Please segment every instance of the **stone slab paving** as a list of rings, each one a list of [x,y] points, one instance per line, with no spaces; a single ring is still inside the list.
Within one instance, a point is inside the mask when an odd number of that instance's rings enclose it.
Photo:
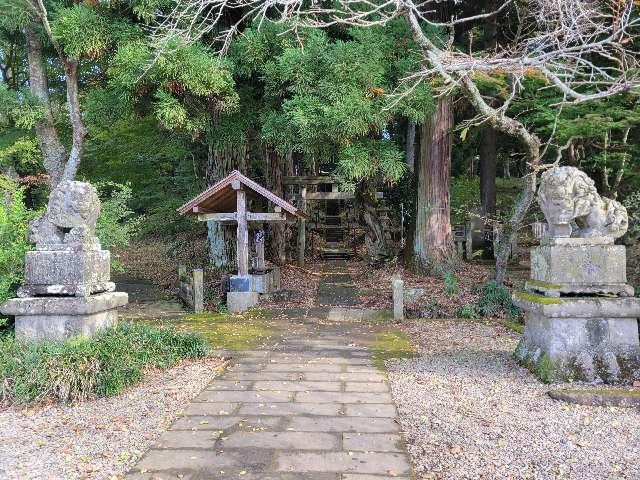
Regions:
[[[301,325],[284,343],[269,350],[246,352],[237,357],[225,373],[216,379],[187,406],[179,419],[164,433],[127,476],[127,480],[158,480],[171,479],[194,480],[217,479],[304,480],[408,480],[411,475],[409,459],[405,450],[386,376],[374,367],[362,337],[363,332],[344,325],[316,324]]]

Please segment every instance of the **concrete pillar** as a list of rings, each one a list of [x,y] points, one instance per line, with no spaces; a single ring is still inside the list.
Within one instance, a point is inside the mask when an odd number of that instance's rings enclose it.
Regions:
[[[394,320],[399,321],[404,320],[404,281],[398,276],[394,276],[392,280],[393,302],[393,310]]]

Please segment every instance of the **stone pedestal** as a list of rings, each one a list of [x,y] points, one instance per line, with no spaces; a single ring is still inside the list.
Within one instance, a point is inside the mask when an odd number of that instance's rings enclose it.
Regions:
[[[67,295],[85,297],[95,293],[107,292],[115,290],[115,284],[110,281],[110,252],[106,250],[95,250],[81,251],[65,250],[63,245],[60,250],[50,250],[46,251],[38,250],[26,252],[25,265],[24,284],[17,294],[21,297],[28,297],[42,295]]]
[[[229,291],[227,294],[227,307],[230,313],[238,313],[246,310],[258,304],[260,295],[266,295],[278,291],[281,287],[281,276],[279,267],[274,267],[269,270],[262,272],[256,272],[246,275],[233,275],[229,277]]]
[[[548,296],[559,296],[563,294],[610,294],[624,296],[633,296],[633,288],[626,283],[626,253],[624,245],[613,245],[613,238],[566,238],[548,239],[540,246],[531,250],[531,274],[526,286],[526,290],[542,293]]]
[[[525,310],[525,332],[515,353],[516,357],[546,381],[570,381],[577,380],[601,383],[628,383],[640,378],[640,345],[638,327],[638,319],[640,315],[640,298],[574,297],[551,298],[526,292],[513,294],[515,303]]]
[[[280,290],[281,286],[281,279],[279,267],[273,267],[272,269],[261,272],[254,272],[250,274],[251,280],[251,290],[261,294],[268,294]]]
[[[227,292],[227,308],[230,313],[241,313],[257,305],[259,300],[259,295],[257,292],[250,291],[246,292]]]
[[[114,325],[117,321],[117,308],[125,305],[128,301],[128,293],[120,292],[107,292],[87,297],[38,297],[16,298],[7,301],[0,310],[2,314],[15,316],[15,334],[17,339],[26,340],[62,340],[78,336],[92,336],[99,330]]]

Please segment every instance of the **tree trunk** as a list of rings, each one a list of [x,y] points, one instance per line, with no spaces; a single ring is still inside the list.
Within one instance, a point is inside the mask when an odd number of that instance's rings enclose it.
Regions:
[[[49,97],[49,90],[41,40],[32,27],[27,26],[24,30],[26,40],[27,56],[29,72],[29,86],[31,93],[39,99],[44,109],[44,116],[36,123],[36,131],[43,157],[43,164],[49,176],[49,185],[53,188],[58,184],[61,178],[66,156],[66,150],[58,135],[55,125]]]
[[[233,257],[230,246],[231,242],[230,235],[227,231],[226,226],[219,222],[211,221],[207,221],[208,238],[210,261],[216,268],[227,269],[231,264]],[[224,177],[228,172],[228,166],[224,160],[227,160],[225,154],[221,155],[214,149],[212,141],[208,145],[206,171],[205,173],[208,186],[212,186]]]
[[[408,120],[407,124],[405,144],[406,157],[406,161],[409,171],[413,173],[415,168],[415,146],[416,128],[416,124],[413,120]]]
[[[439,98],[435,111],[431,117],[424,122],[421,128],[419,162],[417,166],[417,198],[415,220],[415,230],[413,242],[413,267],[420,273],[440,273],[455,265],[455,259],[452,240],[450,218],[450,181],[453,117],[452,102],[451,97]]]
[[[495,213],[496,205],[496,175],[497,153],[497,131],[490,125],[486,124],[481,127],[480,136],[479,161],[481,202],[482,211],[484,216],[490,216]],[[487,18],[485,22],[485,50],[494,51],[497,46],[497,16],[494,15]],[[497,6],[496,0],[488,0],[485,11],[489,12],[494,11]]]
[[[67,94],[67,101],[72,129],[72,145],[62,176],[62,180],[73,180],[79,167],[83,152],[86,134],[86,130],[81,116],[78,83],[78,60],[65,60],[65,65],[66,86]]]
[[[375,191],[367,183],[361,183],[356,189],[356,204],[359,214],[366,226],[365,243],[370,264],[378,264],[390,258],[392,254],[392,250],[387,240],[382,223],[376,208]]]
[[[479,163],[480,177],[480,191],[482,212],[483,216],[489,217],[495,214],[496,204],[496,168],[497,164],[496,145],[496,130],[489,126],[482,126],[480,134]]]
[[[269,244],[271,251],[272,261],[279,265],[285,264],[286,259],[285,224],[280,222],[273,222],[268,224],[269,238]],[[281,156],[277,151],[267,148],[266,153],[268,158],[269,174],[269,188],[271,192],[284,199],[283,171],[284,163]]]

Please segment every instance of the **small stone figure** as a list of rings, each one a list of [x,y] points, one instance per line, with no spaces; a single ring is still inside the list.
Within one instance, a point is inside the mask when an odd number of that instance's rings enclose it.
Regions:
[[[624,235],[628,228],[628,215],[625,207],[617,201],[602,197],[598,194],[593,180],[580,170],[574,167],[565,166],[549,169],[543,174],[538,192],[538,201],[541,209],[549,225],[548,235],[553,238],[572,237],[588,238],[599,237],[609,237],[618,238]],[[576,224],[577,228],[573,229],[572,222]]]

